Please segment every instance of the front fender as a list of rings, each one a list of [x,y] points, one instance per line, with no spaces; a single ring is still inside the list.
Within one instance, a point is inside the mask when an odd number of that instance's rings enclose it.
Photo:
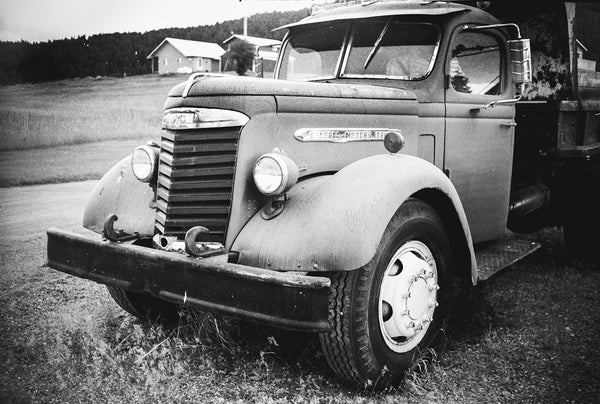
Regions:
[[[154,191],[148,183],[139,182],[131,170],[131,156],[127,156],[110,169],[102,178],[93,190],[85,210],[83,220],[83,226],[97,233],[102,233],[104,222],[109,214],[116,214],[119,220],[114,225],[114,230],[121,230],[130,234],[136,232],[143,236],[152,236],[154,232],[155,211],[154,206]]]
[[[352,163],[333,175],[310,178],[299,183],[287,194],[289,198],[282,213],[273,219],[264,221],[259,211],[244,227],[233,244],[232,250],[239,252],[239,263],[277,270],[294,271],[329,271],[354,270],[367,264],[374,255],[386,227],[397,210],[406,199],[421,191],[433,190],[446,196],[455,212],[459,222],[459,233],[464,236],[465,256],[470,258],[471,277],[476,279],[476,267],[471,237],[464,210],[454,187],[447,177],[437,168],[424,160],[406,155],[389,154],[369,157]]]

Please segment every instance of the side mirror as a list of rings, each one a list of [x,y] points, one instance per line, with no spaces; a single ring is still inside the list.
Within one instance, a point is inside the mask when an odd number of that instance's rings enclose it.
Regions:
[[[517,39],[515,40],[509,40],[508,43],[510,52],[511,74],[513,83],[518,84],[524,84],[532,82],[531,52],[530,47],[530,39]]]
[[[510,55],[510,62],[512,82],[520,87],[519,95],[513,99],[494,101],[481,107],[470,109],[474,113],[500,105],[513,104],[521,100],[525,88],[525,84],[532,82],[532,75],[530,41],[529,39],[508,40]]]

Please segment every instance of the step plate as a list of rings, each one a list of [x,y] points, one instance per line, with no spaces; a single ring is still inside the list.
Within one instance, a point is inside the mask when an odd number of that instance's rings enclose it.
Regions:
[[[475,247],[475,253],[478,269],[478,278],[480,282],[488,279],[495,274],[522,259],[535,251],[542,246],[538,243],[516,238],[513,233],[509,233],[496,241]]]

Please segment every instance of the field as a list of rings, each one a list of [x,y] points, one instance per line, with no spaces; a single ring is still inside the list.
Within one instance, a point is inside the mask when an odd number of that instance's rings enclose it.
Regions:
[[[162,116],[162,107],[168,91],[176,84],[186,79],[181,76],[168,76],[148,75],[123,79],[115,78],[92,78],[69,80],[32,85],[0,86],[0,151],[38,148],[103,141],[104,140],[145,139],[160,131],[160,120]]]
[[[93,122],[91,111],[87,141],[100,141],[83,145],[68,132],[48,131],[35,149],[13,146],[0,152],[0,267],[0,402],[14,403],[135,402],[322,402],[523,403],[600,402],[600,259],[575,259],[566,255],[560,228],[550,228],[525,237],[542,242],[542,249],[474,289],[465,285],[458,288],[444,343],[428,364],[422,363],[408,374],[400,388],[382,392],[341,384],[329,370],[314,335],[295,335],[230,319],[183,310],[179,324],[173,327],[139,322],[119,309],[102,286],[45,267],[45,228],[54,225],[77,229],[85,197],[95,182],[62,183],[71,180],[94,179],[149,136],[130,130],[120,138],[107,129],[104,112],[98,114],[98,122]],[[53,123],[51,111],[68,116],[64,103],[54,106],[53,99],[67,100],[92,88],[103,96],[86,98],[87,110],[98,111],[109,106],[111,93],[121,105],[131,105],[122,94],[137,94],[135,106],[157,104],[159,112],[168,87],[181,79],[142,78],[106,80],[107,89],[102,88],[101,80],[79,80],[28,87],[0,87],[2,112],[7,110],[6,94],[28,106],[30,116],[38,116],[34,106],[37,102]],[[160,115],[139,119],[150,122],[160,120]],[[157,130],[158,124],[149,125],[148,133]],[[149,88],[146,101],[142,88]],[[75,205],[64,202],[83,199]],[[158,95],[160,85],[166,88]]]
[[[186,76],[167,76],[149,75],[126,78],[93,78],[69,80],[31,85],[0,86],[0,187],[83,180],[100,178],[115,162],[131,153],[135,147],[151,139],[159,140],[162,109],[168,91],[175,85],[185,80]]]

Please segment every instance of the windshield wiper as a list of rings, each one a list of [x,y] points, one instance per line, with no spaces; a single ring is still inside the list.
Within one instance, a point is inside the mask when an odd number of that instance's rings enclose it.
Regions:
[[[388,29],[390,24],[389,20],[382,30],[372,49],[366,59],[364,65],[365,66],[362,68],[366,70],[379,48],[382,40]]]

